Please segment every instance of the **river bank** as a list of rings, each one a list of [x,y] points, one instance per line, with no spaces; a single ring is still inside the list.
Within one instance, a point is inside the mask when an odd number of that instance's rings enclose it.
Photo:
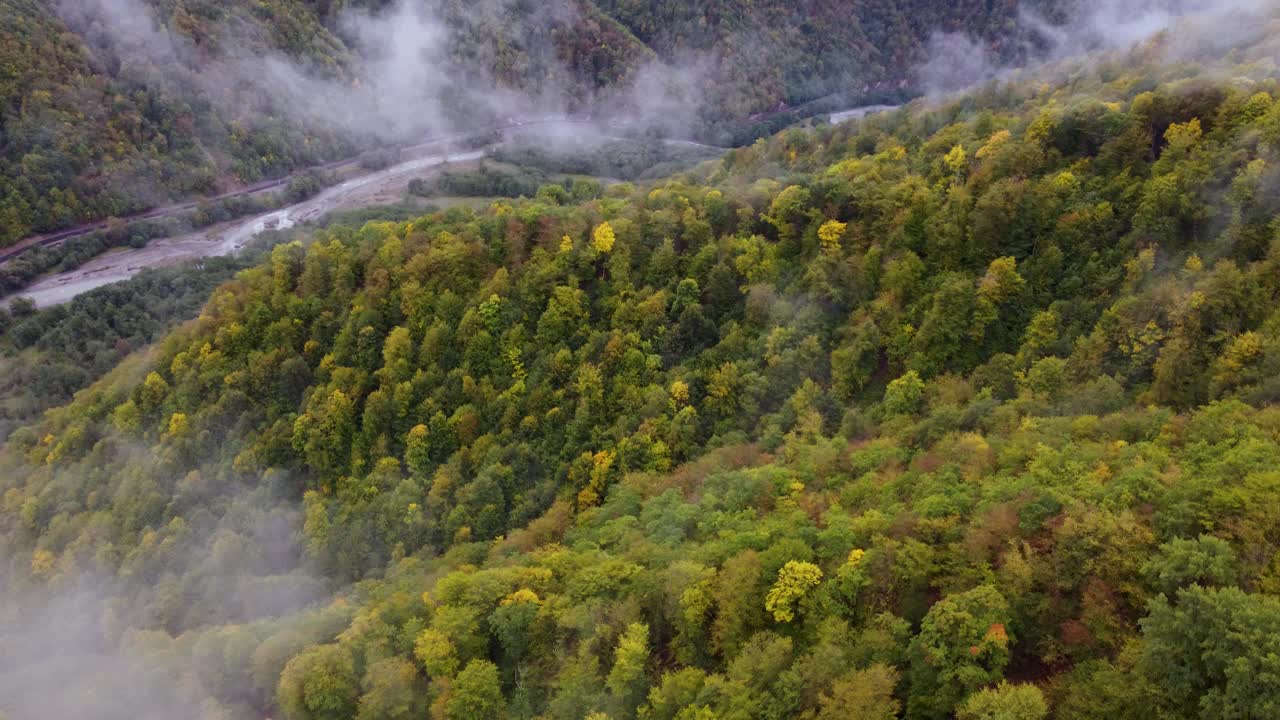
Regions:
[[[325,189],[311,199],[276,211],[204,228],[194,232],[153,241],[143,248],[118,250],[106,253],[73,270],[44,277],[11,297],[29,298],[39,307],[64,303],[84,292],[132,277],[145,268],[162,267],[200,258],[229,255],[240,251],[257,235],[268,230],[283,230],[319,219],[330,212],[395,202],[402,198],[410,180],[434,173],[444,167],[466,167],[483,157],[483,149],[459,154],[437,153],[413,159]]]

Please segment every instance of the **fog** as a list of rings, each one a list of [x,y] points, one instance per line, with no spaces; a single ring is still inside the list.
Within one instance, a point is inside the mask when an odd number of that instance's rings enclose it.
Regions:
[[[119,68],[123,77],[195,103],[212,105],[233,119],[249,122],[282,118],[309,128],[332,131],[358,142],[420,139],[463,126],[471,128],[502,118],[538,110],[564,110],[569,88],[550,81],[535,93],[519,93],[502,88],[486,69],[492,65],[492,58],[470,57],[468,62],[455,61],[455,31],[423,4],[401,0],[378,13],[347,9],[337,21],[337,35],[317,34],[312,40],[323,44],[331,36],[327,49],[339,61],[336,65],[308,57],[293,57],[271,49],[269,39],[239,36],[242,23],[199,46],[164,26],[144,0],[59,0],[57,8],[65,23],[86,35],[96,62]],[[461,23],[465,27],[483,22],[500,23],[501,0],[485,0],[471,5]],[[566,2],[545,3],[531,16],[534,23],[569,23],[572,11]],[[525,49],[533,56],[549,60],[552,51],[531,37]]]
[[[168,519],[126,557],[112,557],[106,527],[85,530],[95,543],[86,547],[84,534],[56,552],[57,564],[36,573],[33,551],[11,547],[0,534],[0,716],[10,720],[110,720],[254,717],[270,702],[277,666],[255,675],[260,666],[250,662],[259,643],[283,631],[298,634],[297,624],[311,622],[334,594],[330,584],[308,573],[301,543],[301,514],[286,475],[270,472],[248,485],[215,481],[216,470],[190,472],[175,483]],[[149,475],[155,454],[139,446],[120,451],[134,458],[121,474]],[[326,642],[337,628],[308,629],[307,642]],[[142,501],[116,488],[126,506]]]
[[[1278,4],[1272,0],[1079,0],[1068,12],[1072,13],[1067,23],[1054,23],[1024,6],[1019,13],[1019,31],[1025,38],[1027,64],[1033,66],[1101,50],[1125,50],[1167,31],[1170,37],[1161,47],[1162,60],[1169,62],[1185,60],[1207,51],[1221,55],[1232,48],[1254,41],[1265,26],[1256,21],[1256,14]],[[1000,62],[976,39],[957,33],[936,33],[931,38],[926,59],[917,70],[917,81],[924,94],[931,96],[951,94],[1020,69]]]
[[[1023,22],[1031,25],[1050,40],[1051,56],[1063,56],[1100,48],[1123,48],[1145,40],[1158,33],[1176,27],[1183,33],[1202,36],[1221,31],[1226,21],[1221,15],[1241,11],[1255,11],[1268,5],[1267,0],[1088,0],[1072,20],[1063,26],[1055,26],[1029,12],[1022,12]],[[1180,25],[1182,17],[1199,14],[1194,23]]]
[[[613,109],[611,118],[659,125],[667,134],[686,134],[697,122],[712,57],[689,57],[668,64],[653,58],[635,68],[626,83],[598,99],[573,83],[543,38],[528,38],[528,51],[555,69],[530,92],[511,91],[489,73],[492,58],[455,59],[450,25],[418,3],[400,0],[381,12],[345,11],[333,52],[343,63],[333,67],[264,50],[253,38],[224,38],[201,73],[190,60],[211,53],[163,27],[143,0],[57,0],[61,17],[88,37],[96,62],[119,67],[125,77],[157,87],[198,107],[205,103],[249,124],[280,119],[334,132],[355,144],[421,139],[531,113],[569,113],[595,100]],[[322,605],[331,589],[302,571],[298,512],[277,509],[298,503],[277,479],[255,492],[205,486],[185,477],[194,506],[218,508],[221,517],[190,517],[191,536],[178,546],[173,569],[123,581],[87,570],[48,591],[23,587],[7,568],[30,563],[30,553],[0,548],[0,709],[14,720],[29,718],[197,718],[223,712],[196,670],[172,665],[198,642],[192,628],[254,623]],[[1206,19],[1182,28],[1169,53],[1231,45],[1256,28],[1232,15],[1270,5],[1262,0],[1094,0],[1066,26],[1056,26],[1028,11],[1020,19],[1033,41],[1028,53],[1044,62],[1099,48],[1123,48],[1181,24],[1189,12]],[[930,93],[951,93],[1008,71],[975,40],[958,34],[935,34],[917,73],[920,86]],[[539,7],[534,26],[569,23],[575,10],[567,2],[549,2]],[[473,20],[500,19],[501,1],[487,0],[472,5]],[[189,577],[197,588],[174,599],[163,594]],[[256,703],[246,701],[237,716],[251,716]],[[582,139],[570,128],[556,143]],[[246,689],[261,704],[265,687]],[[252,632],[260,640],[276,630],[258,628]]]

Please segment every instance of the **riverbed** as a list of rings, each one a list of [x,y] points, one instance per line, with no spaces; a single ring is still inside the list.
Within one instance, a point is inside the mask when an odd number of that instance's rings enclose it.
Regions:
[[[14,295],[31,299],[39,307],[64,303],[87,291],[132,277],[146,268],[170,266],[194,259],[231,255],[241,250],[257,235],[267,230],[283,230],[316,220],[333,211],[353,209],[395,202],[403,197],[409,181],[435,173],[447,164],[451,167],[476,161],[483,157],[484,150],[455,153],[437,152],[409,160],[379,171],[355,178],[325,189],[312,198],[282,209],[205,228],[191,233],[155,240],[142,248],[118,250],[105,253],[70,271],[51,275],[41,279]]]
[[[894,105],[874,105],[861,107],[839,112],[833,113],[828,117],[831,124],[839,124],[853,120],[861,119],[874,114],[896,110],[902,106]]]
[[[17,297],[28,298],[40,307],[64,303],[87,291],[132,277],[146,268],[170,266],[195,259],[230,255],[240,251],[257,235],[268,230],[283,230],[320,219],[328,213],[394,203],[404,198],[409,182],[438,172],[446,165],[452,167],[479,161],[492,146],[459,153],[444,152],[447,144],[437,142],[410,148],[416,156],[387,168],[354,178],[325,189],[312,198],[282,209],[205,228],[186,234],[154,240],[142,248],[117,250],[105,253],[72,270],[47,276],[0,302]],[[896,106],[876,105],[856,108],[831,114],[830,121],[836,123],[859,119],[875,113],[896,109]],[[546,118],[516,124],[520,126],[565,124],[558,132],[571,135],[589,132],[578,126],[582,123]],[[707,146],[681,140],[667,140],[668,143],[714,149]]]

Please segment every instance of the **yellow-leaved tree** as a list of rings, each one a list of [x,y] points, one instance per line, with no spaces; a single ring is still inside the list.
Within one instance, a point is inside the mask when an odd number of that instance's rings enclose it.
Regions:
[[[606,221],[597,226],[594,230],[592,236],[592,245],[599,253],[609,253],[612,249],[616,241],[616,237],[612,226]]]
[[[778,573],[777,581],[767,595],[765,606],[766,610],[771,613],[777,622],[791,622],[795,616],[795,604],[803,598],[811,589],[819,584],[823,575],[821,569],[812,563],[797,561],[789,561]]]
[[[847,224],[833,220],[830,220],[821,225],[818,231],[818,234],[823,252],[827,254],[839,254],[842,248],[841,241],[843,235],[847,228]]]

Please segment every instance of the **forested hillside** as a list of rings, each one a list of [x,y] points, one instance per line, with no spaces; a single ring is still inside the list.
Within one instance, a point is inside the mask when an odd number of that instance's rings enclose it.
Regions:
[[[797,2],[726,0],[692,3],[675,0],[597,0],[597,6],[617,19],[662,57],[685,64],[709,63],[703,70],[709,109],[739,117],[775,109],[781,104],[803,103],[833,93],[857,94],[918,86],[917,68],[929,57],[928,43],[934,35],[952,33],[975,39],[974,53],[985,47],[1011,64],[1025,57],[1032,34],[1019,21],[1019,7],[1061,18],[1066,12],[1053,13],[1052,2],[935,2],[931,0],[877,0],[873,2],[845,3],[816,0]]]
[[[1012,61],[1026,51],[1027,31],[1016,24],[1020,3],[964,4],[893,0],[859,4],[852,16],[841,3],[633,3],[568,0],[552,3],[435,1],[419,3],[247,0],[0,0],[0,247],[30,235],[139,211],[276,177],[378,144],[413,139],[453,127],[480,128],[524,107],[545,105],[569,111],[592,110],[669,121],[673,105],[680,105],[684,129],[710,127],[838,91],[855,100],[867,92],[909,93],[933,32],[970,34]]]
[[[986,86],[944,105],[919,104],[859,123],[787,132],[665,181],[557,192],[400,221],[320,229],[216,290],[199,316],[12,438],[0,458],[0,515],[7,593],[89,593],[101,603],[53,653],[119,653],[160,676],[193,717],[378,718],[944,718],[1259,718],[1277,715],[1280,595],[1280,311],[1280,89],[1275,74],[1280,18],[1273,13],[1228,28],[1238,48],[1223,65],[1218,44],[1158,39],[1131,52],[1102,55]],[[5,634],[31,632],[17,603],[0,615]],[[0,704],[19,715],[40,704],[17,691]]]
[[[493,122],[496,110],[450,88],[508,86],[536,94],[618,81],[645,54],[642,46],[605,18],[587,12],[567,20],[520,6],[490,15],[470,12],[471,3],[442,3],[437,9],[452,35],[437,39],[438,28],[399,23],[402,36],[360,37],[339,11],[348,5],[282,0],[255,2],[100,0],[85,3],[3,0],[0,4],[0,220],[0,246],[31,234],[132,213],[195,195],[208,195],[352,154],[375,143],[421,139],[430,127],[440,131],[463,119],[473,127]],[[425,75],[435,96],[430,107],[398,85]],[[372,106],[359,89],[376,81],[387,84]],[[395,19],[367,27],[366,36],[392,31]],[[562,63],[581,72],[581,77],[557,77]],[[419,127],[405,121],[429,116],[437,122]]]

